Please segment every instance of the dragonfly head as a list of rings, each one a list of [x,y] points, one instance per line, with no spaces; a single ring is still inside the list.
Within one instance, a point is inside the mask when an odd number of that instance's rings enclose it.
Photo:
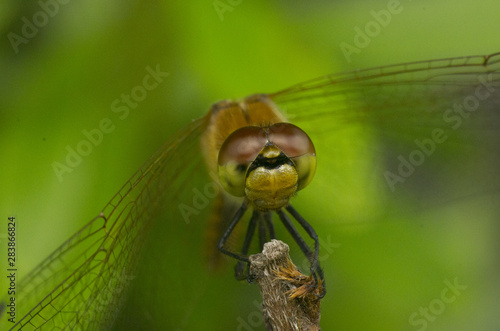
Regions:
[[[220,150],[218,160],[219,179],[222,186],[229,194],[240,197],[244,195],[256,209],[264,211],[271,210],[277,210],[287,205],[290,199],[297,191],[302,189],[309,184],[315,172],[316,160],[314,145],[306,133],[294,125],[287,123],[278,123],[267,127],[250,126],[241,128],[232,133],[225,141]]]

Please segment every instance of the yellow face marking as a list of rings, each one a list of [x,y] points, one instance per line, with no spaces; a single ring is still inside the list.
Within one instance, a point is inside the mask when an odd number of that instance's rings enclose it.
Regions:
[[[295,193],[297,189],[298,174],[293,166],[285,164],[273,169],[267,169],[264,167],[259,167],[250,172],[246,180],[245,191],[246,196],[252,205],[259,210],[264,211],[280,209],[288,204],[289,200]]]
[[[265,146],[263,150],[262,150],[260,154],[267,159],[272,159],[276,158],[280,155],[281,151],[277,148],[275,146],[269,145],[267,146]]]
[[[259,210],[263,211],[279,209],[287,205],[289,200],[295,193],[297,189],[299,176],[291,160],[283,154],[281,150],[275,146],[271,145],[266,145],[250,167],[247,176],[245,184],[245,194],[251,204]]]

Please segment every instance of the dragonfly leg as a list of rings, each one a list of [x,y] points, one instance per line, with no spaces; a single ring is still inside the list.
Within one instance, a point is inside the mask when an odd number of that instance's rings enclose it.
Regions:
[[[267,231],[267,227],[265,223],[265,219],[261,216],[259,220],[259,248],[262,253],[263,248],[265,243],[268,242]]]
[[[295,209],[290,205],[285,208],[299,223],[313,240],[314,240],[315,244],[314,254],[292,223],[289,217],[280,208],[277,212],[283,224],[292,236],[299,247],[306,256],[311,261],[310,272],[314,279],[315,283],[315,289],[318,285],[318,275],[322,282],[322,293],[317,297],[322,298],[326,293],[326,289],[324,281],[324,275],[318,261],[319,251],[319,240],[317,234],[307,221],[301,217]]]
[[[253,236],[255,232],[256,226],[260,218],[260,211],[254,210],[247,229],[245,238],[241,252],[241,256],[247,256]],[[245,261],[237,261],[235,268],[235,275],[238,280],[241,280],[245,278],[249,279],[248,274],[249,270],[248,269],[248,262],[247,265],[247,275],[243,277],[243,272],[245,265]]]
[[[271,212],[267,212],[264,216],[265,223],[267,227],[269,235],[269,239],[276,239],[276,238],[273,221],[272,220],[272,214]]]
[[[245,240],[241,254],[245,256],[248,254],[249,247],[251,243],[252,238],[256,228],[257,222],[259,226],[259,238],[260,250],[262,251],[265,243],[271,239],[275,239],[274,227],[272,223],[272,215],[269,211],[265,213],[255,210],[254,211],[248,227]],[[243,279],[243,270],[245,266],[244,261],[238,261],[235,270],[236,278],[239,280]],[[247,263],[246,276],[248,283],[253,283],[255,280],[250,277],[248,264]]]
[[[248,257],[239,255],[239,254],[230,251],[224,248],[224,247],[232,232],[236,226],[243,216],[247,208],[247,204],[246,199],[237,211],[232,220],[230,224],[220,239],[218,244],[218,248],[221,252],[238,260],[249,263]]]

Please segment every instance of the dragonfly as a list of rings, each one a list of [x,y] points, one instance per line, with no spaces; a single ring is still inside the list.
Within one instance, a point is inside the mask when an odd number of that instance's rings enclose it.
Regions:
[[[274,210],[306,256],[311,260],[310,272],[314,280],[310,287],[310,291],[317,289],[321,279],[322,284],[319,299],[326,294],[323,272],[318,263],[319,247],[319,239],[313,228],[290,204],[290,198],[309,184],[315,172],[316,160],[314,145],[305,132],[292,124],[287,123],[271,100],[266,95],[253,95],[240,102],[223,101],[213,106],[210,112],[210,123],[202,140],[202,145],[211,173],[217,172],[220,185],[233,197],[245,197],[238,209],[228,207],[230,199],[219,194],[215,205],[219,207],[214,213],[215,220],[220,222],[234,215],[226,230],[219,241],[218,247],[221,252],[237,259],[236,274],[237,279],[242,279],[244,262],[247,266],[246,278],[251,282],[250,272],[250,261],[247,255],[257,226],[259,229],[260,251],[264,248],[264,243],[276,238],[271,212]],[[241,253],[239,254],[224,248],[233,231],[243,217],[250,204],[254,211],[249,223]],[[307,245],[283,209],[287,211],[306,231],[314,241],[314,253]],[[237,210],[227,216],[227,209]]]
[[[214,151],[226,147],[208,147],[210,137],[227,138],[235,128],[229,125],[213,126],[213,111],[224,105],[241,105],[256,98],[270,103],[276,118],[256,121],[252,130],[269,132],[275,123],[291,123],[293,130],[309,137],[313,144],[317,167],[315,178],[308,171],[304,182],[308,187],[289,196],[292,203],[304,200],[313,207],[300,213],[312,223],[323,229],[348,223],[354,228],[368,220],[392,219],[399,212],[406,216],[427,209],[461,205],[465,201],[479,197],[493,202],[487,205],[488,214],[476,213],[474,223],[486,217],[498,219],[497,198],[500,187],[499,164],[500,160],[500,54],[462,57],[407,63],[339,73],[316,78],[270,94],[261,94],[238,101],[225,100],[218,103],[204,116],[192,122],[172,137],[129,179],[92,220],[67,240],[19,282],[16,297],[17,318],[14,325],[10,321],[5,299],[2,305],[1,328],[16,330],[98,330],[127,327],[137,329],[199,329],[204,327],[197,314],[202,306],[212,312],[205,298],[225,293],[209,294],[214,283],[245,292],[242,283],[230,284],[226,281],[220,247],[244,255],[253,250],[257,252],[262,243],[243,243],[242,239],[247,229],[243,215],[247,193],[241,193],[241,177],[237,177],[236,197],[223,193],[225,188],[231,190],[234,172],[241,168],[216,159]],[[291,243],[294,238],[269,226],[279,217],[265,211],[290,207],[287,200],[278,207],[262,208],[258,216],[248,218],[264,240],[275,236]],[[305,241],[298,246],[307,254],[306,270],[324,277],[310,252],[318,253],[318,240],[313,244]],[[248,168],[267,145],[260,142],[244,165]],[[238,210],[242,219],[228,234],[223,236]],[[237,264],[236,273],[242,275],[242,264]],[[335,296],[335,283],[331,282],[331,291]],[[322,266],[328,271],[336,267],[326,265]],[[307,229],[298,233],[307,238]],[[229,305],[237,305],[239,297]],[[153,257],[153,252],[164,252]]]

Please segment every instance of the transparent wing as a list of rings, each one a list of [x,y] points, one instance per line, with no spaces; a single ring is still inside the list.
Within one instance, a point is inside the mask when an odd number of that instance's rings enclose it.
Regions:
[[[206,117],[194,122],[186,129],[173,137],[144,164],[125,184],[95,218],[64,243],[19,283],[19,290],[16,297],[17,303],[17,314],[22,316],[12,330],[52,330],[57,329],[104,330],[110,328],[116,316],[129,284],[134,278],[134,269],[137,264],[144,238],[151,226],[152,221],[160,214],[165,200],[173,200],[196,169],[200,169],[201,161],[199,146],[199,140],[206,124]],[[1,318],[3,325],[7,325],[5,318]],[[168,218],[165,222],[177,222]]]
[[[410,63],[356,71],[327,76],[297,85],[272,95],[273,99],[284,109],[291,121],[300,126],[313,137],[313,141],[318,144],[320,163],[322,155],[336,155],[335,159],[326,157],[324,165],[333,170],[340,165],[345,168],[347,163],[356,164],[369,164],[373,174],[379,175],[385,188],[392,193],[400,193],[406,189],[421,190],[421,196],[440,188],[449,200],[452,189],[455,197],[500,189],[500,181],[495,168],[498,164],[500,117],[500,53],[487,56],[476,56]],[[447,171],[447,183],[454,179],[455,187],[444,187],[444,176],[440,176],[442,183],[436,183],[437,171]],[[455,178],[474,179],[461,188]],[[482,161],[484,169],[480,170],[470,162]],[[436,198],[437,191],[428,197]],[[489,177],[480,175],[489,171]]]

